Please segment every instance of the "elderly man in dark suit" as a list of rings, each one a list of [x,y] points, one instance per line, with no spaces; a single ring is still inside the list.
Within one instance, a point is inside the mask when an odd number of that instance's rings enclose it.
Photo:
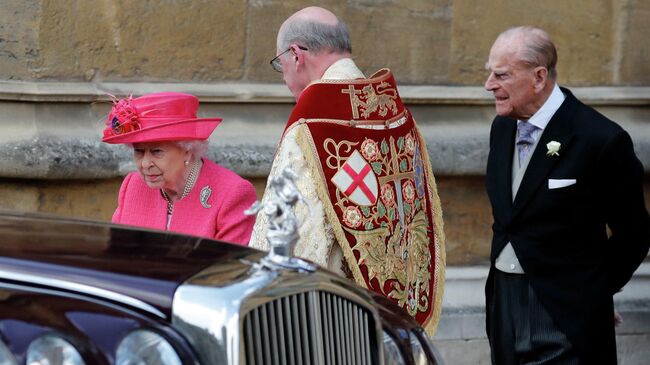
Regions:
[[[576,99],[570,91],[556,84],[556,50],[548,34],[540,29],[529,27],[511,28],[500,35],[492,46],[486,67],[490,73],[484,87],[495,96],[497,116],[492,124],[486,183],[494,217],[490,273],[486,284],[487,328],[494,364],[616,364],[616,351],[613,312],[613,295],[622,288],[646,256],[650,242],[650,222],[643,198],[643,167],[635,154],[629,134],[618,125]]]

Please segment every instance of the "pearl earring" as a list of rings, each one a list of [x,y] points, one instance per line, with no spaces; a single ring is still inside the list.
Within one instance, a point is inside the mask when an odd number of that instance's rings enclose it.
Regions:
[[[189,161],[184,161],[185,166],[188,166],[189,165]]]

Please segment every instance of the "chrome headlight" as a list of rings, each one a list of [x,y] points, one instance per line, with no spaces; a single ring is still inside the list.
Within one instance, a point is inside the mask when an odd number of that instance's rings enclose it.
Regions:
[[[62,338],[55,335],[45,335],[33,341],[28,347],[26,359],[26,365],[86,365],[77,349],[70,343]]]
[[[436,364],[442,365],[442,361],[440,355],[437,350],[433,345],[430,339],[424,331],[416,330],[410,333],[410,343],[415,365],[426,365],[430,363],[427,356],[427,350],[432,355],[434,359]]]
[[[406,364],[404,357],[398,345],[395,341],[391,335],[384,331],[383,334],[383,347],[384,361],[385,365],[402,365]]]
[[[422,343],[421,344],[420,339],[415,333],[411,333],[410,339],[410,343],[415,365],[428,365],[428,358]]]
[[[1,340],[0,343],[0,365],[16,365],[16,361],[12,354],[7,347]]]
[[[136,330],[125,337],[118,346],[116,354],[116,365],[182,365],[180,357],[169,342],[161,336],[154,332],[147,330]]]

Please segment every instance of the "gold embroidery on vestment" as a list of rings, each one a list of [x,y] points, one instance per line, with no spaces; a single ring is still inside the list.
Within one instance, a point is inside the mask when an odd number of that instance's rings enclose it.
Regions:
[[[398,109],[395,101],[397,98],[397,89],[390,87],[390,83],[384,81],[378,84],[375,89],[375,84],[365,84],[361,90],[357,90],[353,84],[349,85],[347,89],[342,89],[340,93],[349,94],[352,113],[354,119],[359,119],[361,113],[365,119],[369,118],[372,113],[377,112],[380,116],[385,117],[390,109],[393,116],[398,113]]]
[[[365,266],[368,270],[368,280],[378,279],[379,289],[386,297],[393,298],[413,316],[420,312],[427,312],[430,304],[428,300],[430,281],[429,267],[432,263],[429,247],[426,199],[416,197],[413,189],[414,179],[412,150],[413,146],[404,142],[415,140],[410,131],[406,137],[401,135],[397,140],[392,136],[378,142],[367,138],[361,147],[361,152],[369,161],[374,173],[378,175],[382,186],[382,198],[373,206],[358,206],[352,202],[337,189],[332,201],[342,216],[343,229],[355,237],[355,245],[351,248],[352,254],[345,257],[354,259],[350,266]],[[337,143],[332,139],[327,139],[322,143],[326,154],[325,159],[327,168],[339,170],[350,154],[350,149],[359,143],[344,140]],[[390,280],[395,280],[393,284],[385,289],[385,283]],[[409,193],[405,190],[402,195],[402,186],[410,188]],[[355,259],[354,251],[359,254],[359,260]]]
[[[368,281],[376,279],[380,286],[379,290],[394,300],[413,316],[432,310],[422,325],[430,336],[434,334],[440,317],[445,275],[445,262],[444,237],[440,203],[424,140],[418,135],[416,126],[412,131],[396,139],[392,137],[375,141],[367,138],[363,141],[371,141],[364,157],[379,180],[381,193],[374,206],[358,206],[350,201],[339,189],[334,189],[334,196],[330,196],[322,168],[339,170],[355,148],[364,150],[360,142],[327,140],[322,141],[324,152],[321,165],[316,146],[308,128],[302,128],[297,141],[304,153],[307,163],[314,176],[319,176],[316,189],[322,201],[330,200],[333,204],[324,204],[325,213],[356,283],[364,287],[368,286],[359,266],[364,265],[368,271]],[[423,174],[427,182],[424,195],[415,192],[414,152],[418,148],[423,167]],[[395,198],[402,199],[404,219],[403,223],[398,219],[399,209]],[[428,241],[432,234],[435,240],[434,259]],[[427,212],[431,212],[433,232],[428,231]],[[396,198],[396,187],[399,183],[404,196]],[[346,232],[355,239],[354,246],[350,246]],[[349,213],[347,221],[343,219],[346,208]],[[389,280],[394,280],[393,284],[384,287]],[[307,120],[307,123],[324,121]],[[433,294],[433,303],[428,299]]]
[[[339,170],[344,163],[347,159],[347,156],[351,155],[352,147],[357,145],[359,143],[347,141],[343,141],[336,143],[335,139],[328,138],[323,142],[323,147],[328,154],[328,156],[325,160],[327,167],[333,170]],[[340,157],[342,151],[345,155],[346,153],[346,157]]]

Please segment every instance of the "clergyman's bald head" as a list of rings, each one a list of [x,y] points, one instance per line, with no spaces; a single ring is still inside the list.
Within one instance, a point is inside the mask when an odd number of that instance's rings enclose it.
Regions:
[[[292,15],[283,23],[278,32],[277,43],[277,50],[280,52],[287,48],[292,43],[296,43],[307,48],[314,53],[318,53],[323,50],[336,53],[351,53],[351,44],[348,30],[346,24],[342,22],[329,10],[319,7],[312,6],[300,10]]]

